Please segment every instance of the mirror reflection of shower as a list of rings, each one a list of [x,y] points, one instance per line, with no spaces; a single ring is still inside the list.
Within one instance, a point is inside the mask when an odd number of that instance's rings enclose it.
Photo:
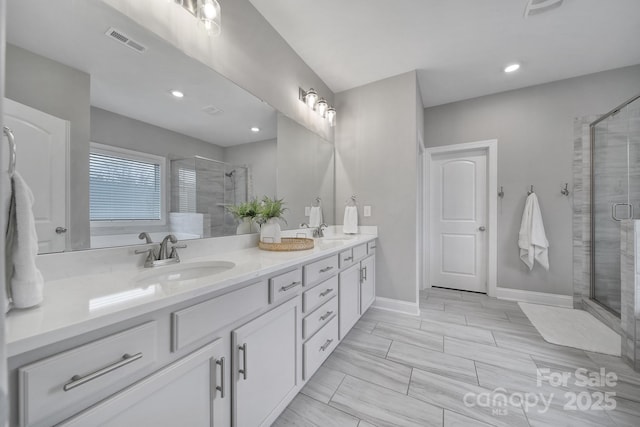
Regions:
[[[174,217],[180,216],[181,221],[202,223],[202,237],[213,237],[234,234],[237,225],[235,219],[227,211],[225,207],[248,201],[250,197],[249,190],[249,170],[247,166],[235,165],[212,159],[197,156],[191,158],[171,160],[171,211]]]
[[[640,218],[640,94],[590,124],[591,140],[591,178],[592,182],[591,203],[591,252],[591,298],[610,311],[619,316],[621,308],[621,278],[620,225],[622,221]]]

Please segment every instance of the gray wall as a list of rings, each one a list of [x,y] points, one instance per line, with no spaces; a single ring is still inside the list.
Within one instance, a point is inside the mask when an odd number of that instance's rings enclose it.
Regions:
[[[277,128],[277,197],[285,199],[287,210],[284,216],[287,223],[283,228],[298,228],[299,224],[307,222],[309,218],[305,216],[304,206],[311,206],[316,197],[320,197],[322,201],[323,221],[330,225],[334,223],[334,206],[334,145],[315,134],[279,112]]]
[[[172,2],[159,2],[155,0],[102,0],[144,26],[154,32],[187,54],[210,66],[219,73],[271,105],[279,111],[329,140],[333,141],[333,129],[328,126],[327,121],[310,111],[298,99],[298,86],[307,89],[312,87],[331,104],[334,98],[332,91],[298,55],[248,0],[233,0],[221,1],[222,15],[222,31],[218,37],[205,37],[196,27],[194,18],[185,12],[179,14]],[[149,13],[151,3],[154,13]]]
[[[253,197],[262,198],[265,194],[273,198],[276,194],[277,150],[277,139],[268,140],[228,147],[224,148],[224,161],[236,165],[248,165],[251,170],[253,189],[253,193],[248,196]]]
[[[90,122],[89,113],[90,97],[90,75],[12,45],[7,45],[6,72],[6,97],[70,122],[70,157],[69,161],[71,166],[69,203],[71,207],[70,211],[69,236],[71,247],[76,249],[89,247],[89,219],[87,214],[89,206],[88,158],[89,154]]]
[[[358,201],[359,225],[378,225],[380,243],[376,252],[376,276],[377,296],[416,303],[416,239],[417,221],[416,217],[417,159],[416,149],[417,131],[416,97],[417,89],[416,72],[410,72],[336,94],[336,104],[339,114],[335,137],[336,151],[336,223],[342,224],[345,200],[355,194]],[[364,219],[362,209],[364,205],[372,205],[372,216]]]
[[[425,144],[430,147],[498,138],[498,185],[504,186],[505,198],[498,201],[498,286],[502,287],[567,295],[572,295],[572,232],[571,213],[572,199],[561,195],[560,190],[566,181],[572,189],[573,121],[575,117],[605,113],[640,91],[640,66],[633,66],[482,97],[425,109]],[[517,243],[519,227],[528,186],[533,184],[540,201],[545,227],[550,246],[550,271],[546,272],[537,265],[531,273],[519,259]]]

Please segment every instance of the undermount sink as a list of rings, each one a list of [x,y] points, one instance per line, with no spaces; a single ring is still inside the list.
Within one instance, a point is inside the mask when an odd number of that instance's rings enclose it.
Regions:
[[[325,237],[316,239],[316,245],[322,249],[328,249],[337,247],[346,244],[350,242],[354,239],[353,237],[341,236],[334,236],[330,237]]]
[[[164,267],[154,267],[154,270],[141,273],[136,279],[137,283],[144,285],[159,283],[175,283],[207,277],[222,273],[235,267],[235,263],[224,261],[209,261],[211,262],[190,263]]]
[[[355,239],[355,237],[349,236],[332,236],[330,237],[324,237],[319,240],[323,241],[321,240],[328,241],[335,241],[346,242]]]

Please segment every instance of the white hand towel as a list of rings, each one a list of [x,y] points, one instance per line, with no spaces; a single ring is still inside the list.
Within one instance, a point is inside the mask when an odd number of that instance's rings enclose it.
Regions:
[[[536,260],[547,270],[549,270],[548,250],[549,244],[545,232],[541,212],[536,194],[532,193],[528,197],[525,204],[525,208],[523,213],[519,235],[518,245],[520,249],[520,259],[532,270]]]
[[[316,206],[312,207],[311,207],[310,211],[309,220],[309,227],[313,228],[317,228],[318,227],[323,223],[323,219],[322,210],[320,206],[314,207]]]
[[[34,195],[20,174],[16,171],[13,177],[13,188],[15,199],[15,235],[10,256],[13,267],[13,274],[11,278],[11,291],[13,306],[17,308],[27,308],[40,304],[43,300],[43,294],[44,280],[35,263],[38,250],[38,243],[33,212]]]
[[[356,234],[358,231],[358,214],[356,206],[346,206],[345,208],[343,224],[343,233],[348,234]]]

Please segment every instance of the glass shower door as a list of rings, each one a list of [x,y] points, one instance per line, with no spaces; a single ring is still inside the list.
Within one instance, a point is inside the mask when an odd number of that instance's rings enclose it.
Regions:
[[[620,221],[638,217],[640,206],[640,107],[637,101],[614,112],[592,125],[592,279],[591,297],[611,311],[619,315],[621,306],[620,238]]]

